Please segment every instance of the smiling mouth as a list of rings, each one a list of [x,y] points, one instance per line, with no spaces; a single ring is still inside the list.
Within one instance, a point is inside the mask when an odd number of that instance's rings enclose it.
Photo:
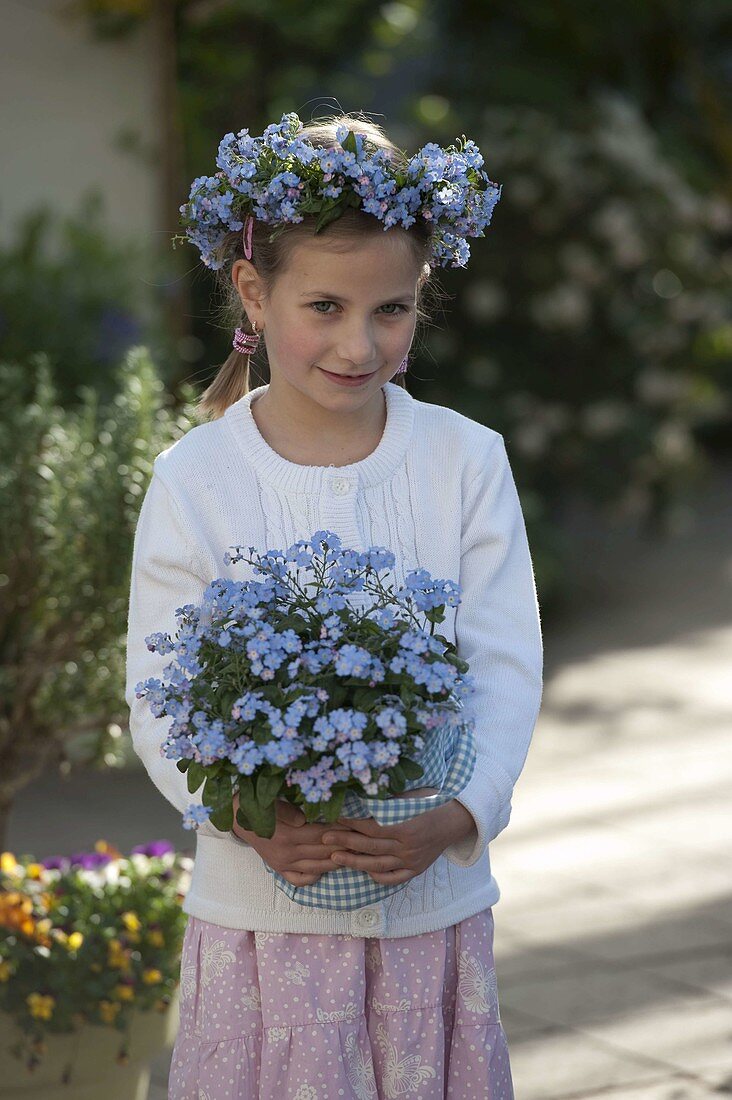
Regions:
[[[364,374],[352,375],[342,374],[325,370],[325,368],[320,368],[326,373],[328,373],[336,377],[349,378],[353,379],[358,378],[362,378],[372,376],[370,375],[377,372],[371,372]]]

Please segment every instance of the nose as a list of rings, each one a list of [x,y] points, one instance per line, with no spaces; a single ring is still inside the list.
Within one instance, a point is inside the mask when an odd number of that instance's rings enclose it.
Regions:
[[[376,344],[374,340],[370,323],[364,325],[355,323],[344,338],[338,351],[339,357],[342,361],[352,363],[354,367],[368,367],[377,358],[376,351]]]

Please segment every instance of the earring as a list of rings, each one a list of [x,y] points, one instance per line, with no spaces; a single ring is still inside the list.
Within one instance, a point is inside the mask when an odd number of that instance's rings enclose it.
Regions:
[[[396,373],[399,374],[407,372],[408,361],[408,357],[406,355]]]
[[[241,354],[248,355],[256,349],[259,343],[261,334],[257,333],[256,322],[252,322],[253,333],[246,333],[241,327],[237,327],[232,344],[233,348]]]

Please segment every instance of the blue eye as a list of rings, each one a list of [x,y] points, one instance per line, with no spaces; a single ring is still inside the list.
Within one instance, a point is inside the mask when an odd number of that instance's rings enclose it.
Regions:
[[[314,307],[321,305],[334,305],[337,303],[325,300],[310,303],[310,308],[319,315],[326,316],[330,315],[330,311],[322,311]],[[405,313],[409,312],[409,308],[399,303],[387,303],[386,306],[395,306],[397,311]],[[391,317],[398,315],[398,312],[387,313],[383,315]]]

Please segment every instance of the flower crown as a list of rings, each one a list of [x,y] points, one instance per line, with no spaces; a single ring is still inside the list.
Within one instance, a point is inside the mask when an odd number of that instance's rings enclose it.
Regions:
[[[379,148],[371,154],[364,155],[364,136],[341,123],[335,132],[339,145],[318,149],[301,135],[302,124],[296,112],[284,113],[279,124],[269,124],[261,137],[251,137],[247,129],[227,134],[220,142],[216,162],[220,170],[213,176],[199,176],[192,183],[188,202],[179,207],[186,233],[172,238],[196,244],[204,264],[217,271],[224,263],[216,253],[228,232],[241,230],[247,214],[278,228],[269,236],[272,241],[288,223],[302,223],[305,214],[317,214],[316,234],[351,207],[358,207],[384,222],[384,230],[400,223],[406,230],[420,217],[433,226],[430,266],[466,267],[471,251],[465,237],[483,237],[502,189],[481,170],[484,160],[475,143],[463,137],[444,149],[430,141],[401,168],[392,164],[390,151]]]

